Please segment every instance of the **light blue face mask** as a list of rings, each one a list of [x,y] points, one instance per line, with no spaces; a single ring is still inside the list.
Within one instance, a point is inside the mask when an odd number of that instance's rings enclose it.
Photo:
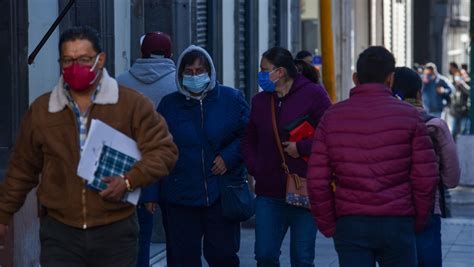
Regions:
[[[207,87],[210,81],[210,78],[208,73],[201,73],[203,74],[195,75],[183,75],[183,82],[182,80],[183,86],[187,88],[186,89],[192,93],[198,94],[204,91]]]

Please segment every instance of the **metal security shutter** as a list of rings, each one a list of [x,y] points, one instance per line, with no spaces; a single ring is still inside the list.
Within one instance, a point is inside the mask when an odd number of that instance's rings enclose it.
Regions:
[[[289,27],[288,22],[290,15],[289,4],[288,0],[269,0],[268,5],[269,11],[268,16],[269,22],[268,26],[269,32],[269,48],[276,46],[280,46],[288,49],[289,40],[290,36],[288,36]]]
[[[6,0],[8,1],[0,1],[0,35],[5,40],[0,43],[0,78],[3,86],[0,94],[0,180],[4,180],[7,165],[9,160],[11,150],[15,140],[21,119],[28,108],[28,86],[29,82],[27,58],[28,44],[28,10],[27,1]],[[17,215],[10,226],[5,243],[0,245],[0,266],[27,266],[15,263],[13,257],[15,254],[14,250],[17,243],[20,248],[22,244],[17,235],[14,239],[13,231],[16,229],[19,233],[21,229],[17,223],[19,215]],[[35,265],[35,261],[31,260],[30,264]],[[33,237],[30,237],[30,243],[33,243]],[[30,260],[27,255],[23,257],[27,260]],[[35,214],[33,210],[30,214]]]
[[[207,0],[196,0],[196,13],[195,17],[196,21],[195,28],[196,26],[195,34],[196,32],[195,40],[195,44],[204,48],[205,48],[209,45],[207,45],[208,40],[207,36],[208,30],[208,5]]]
[[[11,149],[14,143],[21,119],[28,108],[28,66],[27,62],[28,40],[28,7],[24,1],[0,1],[0,33],[7,41],[0,42],[0,78],[4,86],[0,93],[0,180],[3,179],[9,159]],[[4,266],[1,260],[0,265]]]
[[[246,67],[248,63],[246,59],[246,3],[249,0],[237,0],[235,3],[235,52],[235,87],[245,92],[246,90]]]
[[[206,50],[207,49],[211,56],[214,62],[218,81],[223,81],[223,68],[222,64],[223,60],[222,49],[223,44],[222,39],[222,4],[223,6],[222,0],[209,0],[207,3],[208,13],[208,17],[207,24],[208,22],[207,33],[207,37],[208,41]]]
[[[241,91],[249,102],[251,98],[258,90],[257,82],[256,80],[259,63],[259,53],[253,48],[258,47],[258,2],[251,0],[237,0],[235,3],[234,21],[235,29],[235,47],[234,52],[235,64],[234,68],[235,72],[235,87]]]
[[[279,8],[279,0],[269,0],[268,5],[269,3],[269,11],[268,15],[269,21],[268,27],[269,31],[269,48],[279,45],[279,18],[278,14]]]

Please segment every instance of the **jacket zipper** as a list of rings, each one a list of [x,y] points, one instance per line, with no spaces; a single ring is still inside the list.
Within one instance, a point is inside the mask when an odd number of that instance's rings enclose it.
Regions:
[[[208,185],[207,176],[205,170],[204,151],[204,146],[202,145],[201,153],[202,169],[204,180],[204,184],[206,196],[206,201],[208,207],[210,204],[209,200]],[[203,101],[201,100],[200,99],[201,118],[201,129],[204,134],[204,118]]]
[[[83,224],[82,229],[87,229],[87,210],[86,203],[87,205],[86,196],[86,181],[82,179],[82,185],[83,185],[81,194],[82,214]],[[81,151],[79,131],[80,127],[77,122],[77,120],[76,116],[73,110],[73,120],[76,127],[76,140],[79,147],[78,152],[79,150],[79,159],[81,156]]]

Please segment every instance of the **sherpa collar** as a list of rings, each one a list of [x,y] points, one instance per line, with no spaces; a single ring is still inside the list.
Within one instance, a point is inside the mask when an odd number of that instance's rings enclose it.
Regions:
[[[119,95],[119,88],[116,80],[109,76],[109,75],[105,68],[102,71],[102,76],[100,82],[101,86],[99,91],[98,91],[93,103],[102,105],[109,104],[114,104],[118,103]],[[51,93],[49,101],[48,110],[51,113],[55,113],[63,110],[69,103],[64,86],[64,82],[62,76],[61,77],[58,84]]]

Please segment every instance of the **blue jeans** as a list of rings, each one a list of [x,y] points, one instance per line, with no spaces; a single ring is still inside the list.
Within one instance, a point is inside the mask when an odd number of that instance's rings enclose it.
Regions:
[[[470,128],[470,121],[469,117],[453,117],[452,128],[452,134],[454,139],[456,139],[457,135],[462,134],[462,135],[466,134],[469,134]]]
[[[416,235],[416,241],[418,261],[418,267],[442,267],[442,258],[441,235],[441,220],[440,215],[433,214],[429,220],[424,231]]]
[[[414,218],[410,217],[368,216],[347,216],[338,218],[336,226],[336,230],[334,238],[335,247],[338,254],[340,267],[375,267],[376,260],[380,267],[416,267],[417,258],[416,255],[416,244],[414,226]]]
[[[137,263],[137,267],[148,267],[150,260],[150,245],[153,226],[153,214],[148,211],[142,203],[137,206],[137,213],[139,225],[139,246]]]
[[[286,204],[284,199],[257,196],[256,201],[256,231],[255,258],[259,267],[267,267],[280,266],[279,259],[281,252],[281,245],[289,227],[291,237],[290,242],[290,252],[291,266],[296,267],[310,267],[314,266],[315,249],[315,244],[317,229],[315,222],[311,214],[308,210]]]

